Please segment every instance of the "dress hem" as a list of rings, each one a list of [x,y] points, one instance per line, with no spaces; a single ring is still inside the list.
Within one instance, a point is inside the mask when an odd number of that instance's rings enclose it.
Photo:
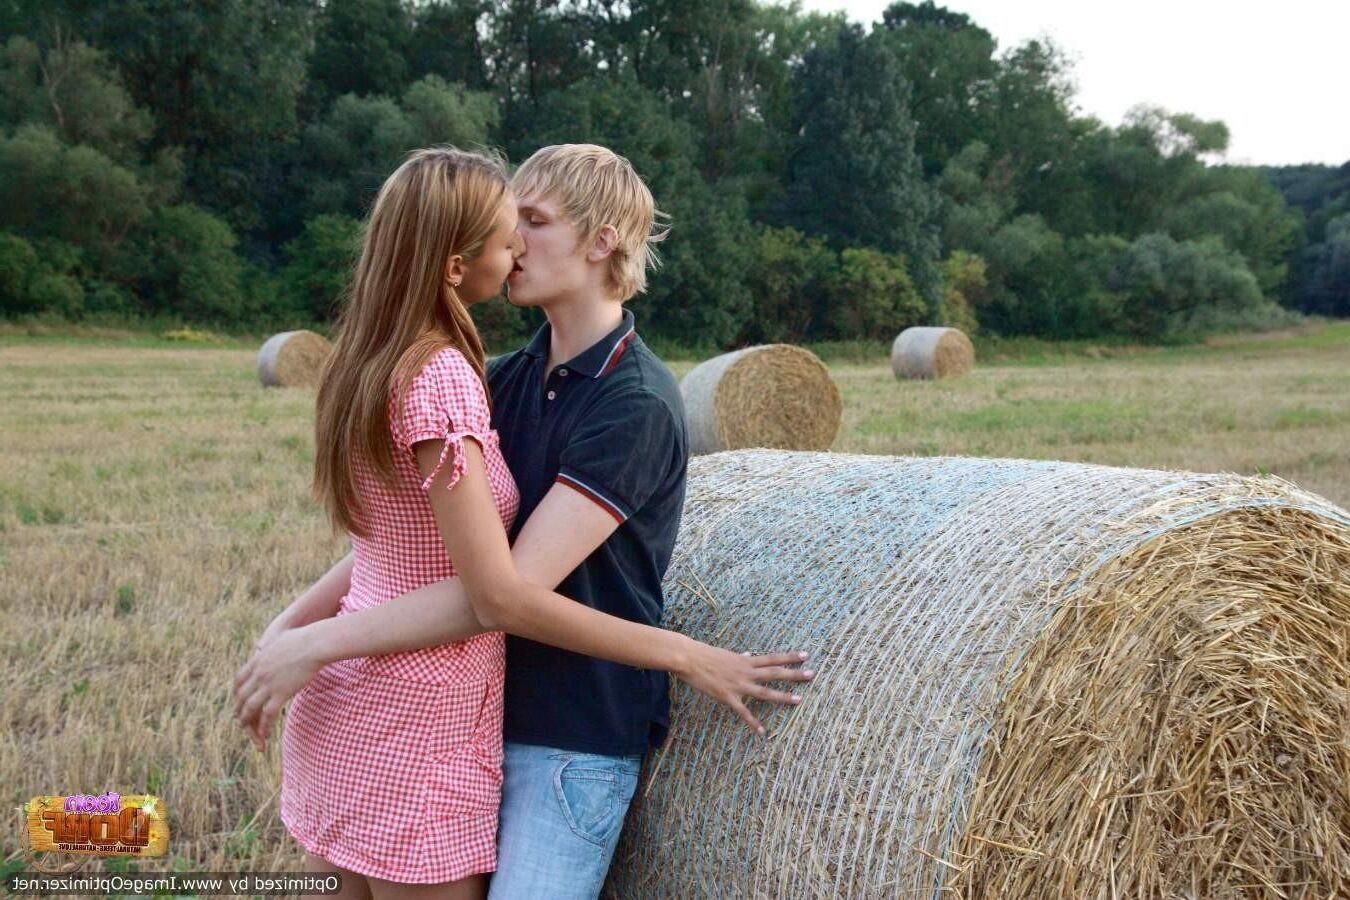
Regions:
[[[288,832],[307,852],[332,864],[364,876],[404,884],[449,884],[477,874],[490,874],[496,870],[495,858],[491,864],[470,864],[457,869],[448,869],[446,874],[434,872],[410,878],[406,871],[394,874],[362,855],[355,855],[342,847],[335,845],[325,849],[316,841],[304,834],[289,821],[283,811],[281,818]],[[496,832],[496,816],[485,816],[481,819],[491,820],[492,834]]]

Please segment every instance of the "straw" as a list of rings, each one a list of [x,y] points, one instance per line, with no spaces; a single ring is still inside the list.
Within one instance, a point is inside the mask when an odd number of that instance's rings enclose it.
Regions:
[[[728,449],[759,448],[827,450],[837,435],[842,415],[842,398],[825,365],[810,351],[792,345],[776,344],[751,347],[709,359],[692,369],[680,383],[688,421],[692,454],[704,454]]]
[[[805,648],[818,675],[796,709],[758,706],[772,737],[757,740],[733,716],[681,685],[674,690],[672,741],[649,757],[606,893],[615,897],[1325,897],[1350,895],[1350,514],[1278,480],[1014,460],[920,459],[743,450],[694,459],[681,534],[667,579],[666,626],[733,649]]]

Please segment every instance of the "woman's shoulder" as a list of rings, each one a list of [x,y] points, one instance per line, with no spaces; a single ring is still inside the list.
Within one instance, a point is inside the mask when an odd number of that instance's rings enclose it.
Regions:
[[[435,393],[451,390],[482,391],[482,382],[476,371],[462,351],[452,346],[444,346],[434,351],[410,380],[410,393],[430,392]]]
[[[466,376],[476,381],[478,377],[476,372],[464,353],[456,347],[447,345],[435,350],[422,367],[421,373],[429,372],[439,377],[461,378]]]
[[[427,415],[447,414],[462,427],[479,427],[491,417],[485,387],[477,372],[463,352],[451,345],[434,350],[413,378],[403,401],[403,408],[416,414],[419,407]]]

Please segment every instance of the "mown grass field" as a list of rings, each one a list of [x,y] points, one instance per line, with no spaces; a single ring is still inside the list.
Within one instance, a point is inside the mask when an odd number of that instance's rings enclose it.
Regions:
[[[150,338],[113,344],[106,340],[0,334],[0,622],[3,731],[0,735],[0,782],[11,810],[37,794],[154,792],[167,800],[173,832],[167,864],[181,869],[260,870],[298,868],[299,858],[278,820],[279,747],[259,756],[228,715],[231,675],[269,618],[342,552],[307,493],[313,451],[311,394],[257,386],[253,345],[183,347]],[[1120,465],[1275,474],[1350,507],[1350,322],[1281,335],[1240,338],[1191,348],[1040,351],[985,365],[966,379],[939,383],[896,383],[884,359],[831,366],[845,396],[844,424],[834,450],[857,453],[1004,456],[1077,460]],[[14,812],[0,848],[8,869],[25,868],[22,817]],[[694,363],[673,363],[679,375]]]

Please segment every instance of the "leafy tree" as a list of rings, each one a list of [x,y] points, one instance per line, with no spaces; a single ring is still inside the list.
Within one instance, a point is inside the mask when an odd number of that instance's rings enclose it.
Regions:
[[[46,126],[24,125],[7,138],[0,138],[0,227],[30,237],[52,237],[81,247],[104,258],[113,252],[133,228],[145,219],[150,211],[151,190],[135,174],[89,146],[65,146]]]
[[[152,121],[148,112],[134,105],[104,53],[80,41],[67,40],[58,32],[59,43],[44,53],[37,44],[21,36],[12,36],[0,51],[0,121],[7,125],[40,124],[49,127],[67,144],[86,144],[122,164],[136,164],[141,156],[141,147],[151,133]]]
[[[955,154],[987,132],[991,101],[998,69],[995,57],[996,43],[992,35],[967,16],[936,5],[930,0],[920,4],[894,3],[883,12],[882,33],[898,59],[905,80],[910,86],[910,112],[917,125],[915,146],[929,177],[939,174]]]
[[[1327,315],[1345,316],[1350,314],[1350,213],[1330,221],[1326,226],[1324,240],[1310,248],[1310,273],[1303,306],[1310,311]]]
[[[487,144],[488,130],[496,122],[496,111],[489,97],[443,81],[439,76],[429,75],[410,86],[399,103],[389,97],[360,97],[350,93],[339,98],[322,120],[305,129],[303,164],[297,170],[295,186],[302,198],[297,203],[306,215],[337,213],[354,217],[364,216],[380,185],[411,150],[423,146],[447,143],[465,147]]]
[[[878,36],[866,37],[856,25],[841,27],[836,46],[809,52],[800,76],[796,116],[798,139],[790,162],[789,221],[805,233],[824,235],[835,247],[857,246],[904,254],[916,287],[935,310],[938,300],[936,196],[924,179],[914,147],[915,125],[908,112],[908,88],[894,54]]]
[[[670,234],[659,247],[664,263],[660,272],[650,279],[648,290],[637,308],[649,311],[650,330],[667,337],[701,345],[724,345],[736,338],[751,311],[751,296],[745,278],[752,237],[744,198],[728,185],[715,190],[702,179],[692,163],[696,156],[694,135],[687,123],[674,117],[661,97],[632,83],[593,79],[550,94],[541,105],[534,132],[538,144],[585,142],[602,144],[625,156],[648,183],[659,207],[670,216]]]
[[[430,0],[412,7],[412,28],[408,48],[411,78],[418,79],[429,74],[437,74],[451,82],[463,84],[476,92],[490,88],[489,75],[486,65],[486,49],[479,30],[485,26],[493,5],[485,0]]]
[[[1006,160],[990,161],[989,146],[974,141],[949,160],[938,183],[942,201],[943,221],[942,238],[943,246],[950,249],[969,249],[982,247],[1004,222],[1010,218],[1015,207],[1011,170]]]
[[[452,144],[463,148],[485,143],[498,120],[498,110],[491,95],[466,89],[463,85],[448,83],[438,75],[427,75],[410,86],[404,94],[401,105],[412,129],[412,138],[416,145]]]
[[[1301,218],[1287,207],[1282,197],[1265,178],[1253,170],[1228,167],[1217,167],[1198,171],[1195,179],[1196,193],[1166,211],[1162,216],[1167,233],[1180,240],[1198,240],[1208,236],[1219,237],[1227,247],[1242,254],[1264,294],[1274,296],[1281,290],[1288,275],[1290,254],[1296,249],[1302,230]]]
[[[1034,214],[1022,214],[1001,225],[987,241],[976,249],[987,261],[992,296],[987,315],[980,318],[999,332],[1038,334],[1059,337],[1067,336],[1062,307],[1064,296],[1065,246],[1063,237],[1049,227],[1042,217]]]
[[[489,41],[485,49],[493,87],[502,106],[502,137],[505,144],[513,149],[532,143],[535,119],[546,96],[589,78],[606,74],[596,69],[596,36],[587,16],[571,4],[563,5],[554,0],[504,0],[495,6],[488,18]]]
[[[318,18],[313,51],[309,67],[310,85],[320,109],[333,99],[346,94],[398,96],[408,84],[410,71],[409,58],[413,42],[413,26],[408,7],[400,0],[326,0]]]
[[[1020,209],[1048,211],[1076,177],[1075,157],[1085,129],[1072,115],[1071,102],[1073,87],[1067,62],[1062,52],[1050,42],[1031,40],[1011,50],[1000,59],[998,71],[992,86],[986,130],[980,139],[990,145],[994,159],[1005,159],[1011,169]]]
[[[1268,169],[1263,172],[1291,207],[1302,215],[1303,226],[1296,240],[1296,250],[1290,254],[1291,276],[1285,292],[1289,304],[1305,311],[1326,314],[1343,314],[1349,304],[1343,291],[1337,292],[1337,279],[1326,280],[1325,264],[1337,251],[1327,246],[1330,224],[1350,211],[1350,161],[1339,167],[1307,165]]]
[[[52,0],[50,14],[87,42],[108,54],[136,105],[154,112],[153,149],[181,148],[189,199],[219,212],[239,230],[265,230],[276,205],[289,156],[288,145],[298,134],[297,104],[304,85],[306,61],[313,38],[315,0],[236,0],[226,3],[183,3],[178,0],[123,0],[115,4],[91,0]]]

